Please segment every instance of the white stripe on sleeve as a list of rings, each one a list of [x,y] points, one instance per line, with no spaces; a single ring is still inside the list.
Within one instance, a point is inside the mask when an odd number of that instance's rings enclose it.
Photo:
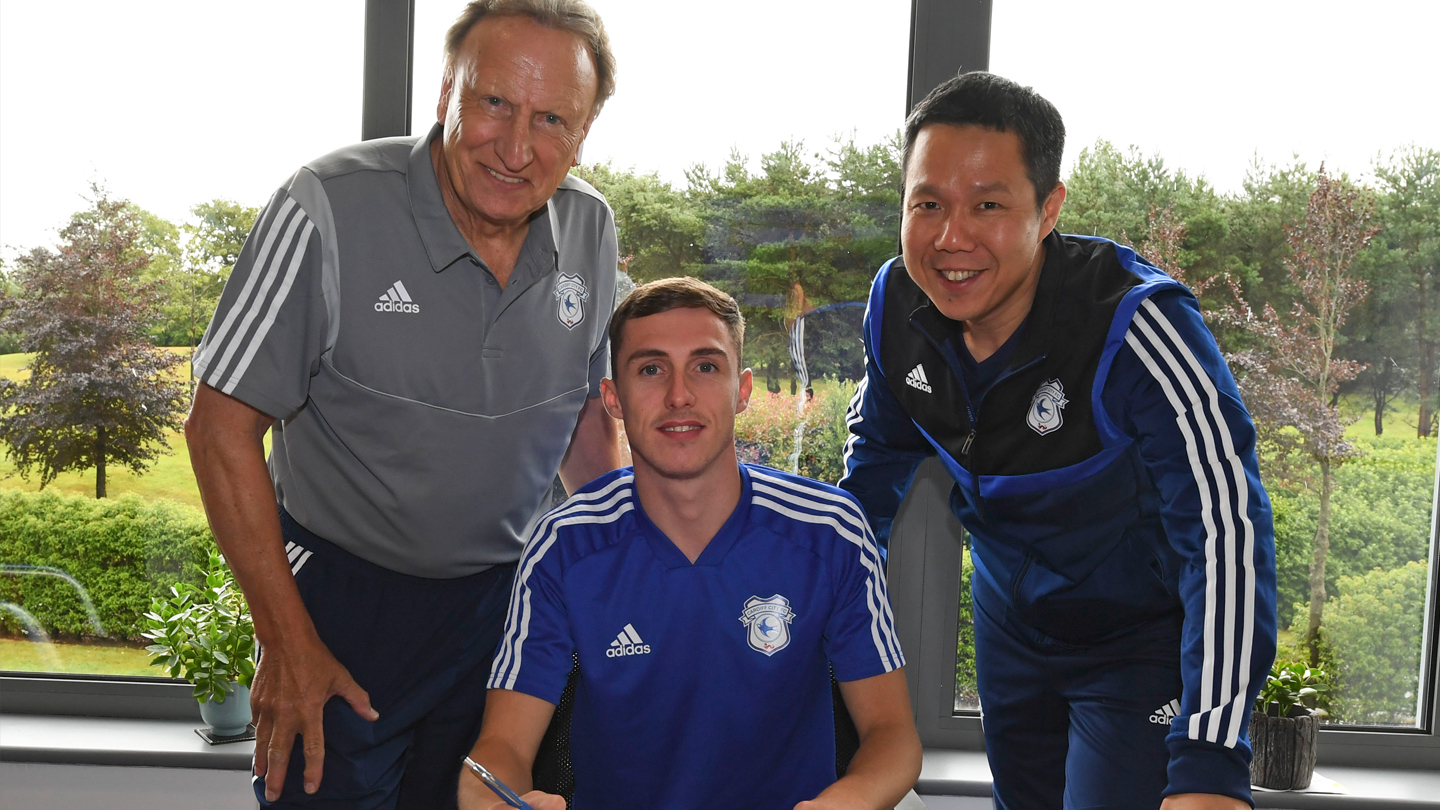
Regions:
[[[1201,505],[1201,519],[1205,529],[1205,613],[1203,623],[1203,661],[1199,689],[1199,710],[1189,718],[1188,736],[1193,740],[1203,738],[1232,747],[1238,739],[1240,721],[1247,713],[1238,710],[1246,692],[1253,627],[1253,528],[1247,515],[1247,483],[1211,379],[1174,328],[1156,306],[1147,299],[1136,314],[1125,340],[1161,387],[1176,413],[1177,425],[1183,434]],[[1234,566],[1240,556],[1246,573],[1245,594],[1238,593]],[[1241,647],[1237,657],[1235,632],[1238,613],[1244,616]],[[1182,363],[1148,320],[1154,320],[1186,362]],[[1219,733],[1222,716],[1228,708],[1232,711],[1226,734]],[[1223,615],[1223,639],[1217,639],[1216,621]],[[1223,559],[1225,577],[1222,594],[1218,581]],[[1237,549],[1238,533],[1244,533],[1244,550]],[[1202,398],[1195,381],[1209,395]],[[1221,525],[1217,526],[1214,513],[1218,512]]]
[[[296,201],[288,196],[271,221],[240,292],[217,329],[209,335],[196,363],[203,370],[208,371],[217,351],[225,345],[236,320],[247,307],[255,287],[265,272],[264,268],[271,259],[271,251],[276,240],[283,231],[288,214],[296,207]]]

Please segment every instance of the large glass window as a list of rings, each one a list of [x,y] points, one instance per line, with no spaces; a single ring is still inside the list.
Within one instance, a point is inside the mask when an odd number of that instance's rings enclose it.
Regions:
[[[68,286],[69,301],[97,305],[101,320],[132,312],[119,305],[148,284],[158,297],[140,329],[141,340],[180,359],[146,361],[166,368],[154,375],[189,401],[188,360],[257,209],[301,164],[359,138],[364,14],[353,2],[293,3],[259,0],[241,6],[176,2],[59,4],[0,0],[0,247],[8,317],[25,300],[45,315],[32,281],[59,278],[82,264],[115,285],[108,299],[96,291],[104,284]],[[60,471],[39,493],[47,456],[18,476],[15,443],[0,445],[0,670],[133,676],[164,674],[148,665],[140,623],[152,599],[180,580],[195,581],[212,545],[174,410],[146,446],[155,452],[142,475],[133,473],[124,459],[137,456],[119,440],[108,443],[104,499],[97,499],[97,465],[60,454],[48,457]],[[0,377],[22,386],[43,361],[22,329],[0,334]],[[86,389],[73,344],[60,364],[73,392]],[[115,425],[102,419],[73,425],[85,438],[68,446],[94,446],[97,425]],[[137,393],[122,409],[154,408]],[[91,347],[96,358],[118,358],[102,345]],[[109,255],[103,246],[124,244],[123,256]],[[144,370],[130,354],[127,369]],[[76,335],[91,328],[75,320]]]
[[[1382,2],[1359,9],[1341,4],[1228,2],[1167,7],[1115,0],[1077,5],[1060,2],[994,6],[991,69],[1035,88],[1057,105],[1068,125],[1064,175],[1069,191],[1060,230],[1103,236],[1130,244],[1201,291],[1201,301],[1261,429],[1260,464],[1275,510],[1281,662],[1317,662],[1331,675],[1333,689],[1320,704],[1330,725],[1416,728],[1426,717],[1425,636],[1434,557],[1440,316],[1440,110],[1420,99],[1418,77],[1433,74],[1422,45],[1440,23],[1440,10],[1423,3]],[[1304,227],[1320,205],[1321,167],[1338,199],[1353,192],[1353,232],[1371,239],[1342,269],[1362,290],[1338,331],[1297,329],[1334,294],[1305,284],[1302,248],[1323,242],[1323,229]],[[968,593],[962,595],[955,710],[972,708],[973,664],[966,657],[969,632]],[[1269,341],[1232,315],[1246,305],[1259,321],[1296,329],[1289,342]],[[1037,46],[1037,20],[1084,49]],[[1285,381],[1318,394],[1277,403],[1265,398]],[[1330,358],[1331,363],[1278,362],[1286,351]],[[1267,305],[1281,315],[1266,322]],[[1315,370],[1330,367],[1328,383]]]

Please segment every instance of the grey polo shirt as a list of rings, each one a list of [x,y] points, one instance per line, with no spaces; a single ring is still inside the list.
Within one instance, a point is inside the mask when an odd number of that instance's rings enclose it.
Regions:
[[[516,266],[503,290],[460,234],[442,200],[427,146],[438,126],[427,137],[376,140],[341,149],[302,168],[273,196],[251,232],[195,358],[198,379],[276,418],[269,464],[278,500],[299,523],[357,556],[394,571],[430,578],[455,578],[518,559],[527,528],[549,490],[586,397],[597,395],[608,366],[606,330],[616,290],[617,244],[612,213],[600,193],[572,175],[533,218]]]

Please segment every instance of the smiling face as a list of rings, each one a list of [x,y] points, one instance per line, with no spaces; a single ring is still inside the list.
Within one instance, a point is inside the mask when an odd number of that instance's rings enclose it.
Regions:
[[[911,277],[946,317],[966,323],[967,329],[996,335],[1002,340],[1016,329],[1029,311],[1044,256],[1041,242],[1054,226],[1066,193],[1063,185],[1057,185],[1037,212],[1035,190],[1027,174],[1018,136],[973,125],[934,124],[919,130],[907,169],[902,234],[904,262]]]
[[[603,404],[612,417],[623,419],[637,475],[654,474],[670,479],[694,479],[713,472],[724,474],[735,468],[734,416],[746,408],[752,387],[750,370],[740,370],[737,349],[724,322],[707,309],[684,307],[625,321],[612,379],[602,381]]]
[[[444,126],[441,150],[444,170],[439,179],[446,202],[462,231],[468,226],[508,228],[521,225],[552,196],[573,163],[590,125],[597,86],[594,62],[582,39],[571,32],[548,28],[521,14],[482,18],[467,35],[455,61],[453,74],[444,84],[437,112]]]

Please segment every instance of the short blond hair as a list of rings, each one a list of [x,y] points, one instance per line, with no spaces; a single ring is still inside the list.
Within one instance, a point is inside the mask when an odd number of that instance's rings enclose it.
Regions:
[[[614,93],[616,65],[607,32],[598,13],[583,0],[474,0],[468,4],[446,33],[444,75],[447,80],[453,79],[455,66],[465,39],[477,23],[487,16],[514,15],[525,16],[546,27],[570,32],[580,37],[591,54],[596,66],[597,90],[590,117],[598,115],[604,104]]]

